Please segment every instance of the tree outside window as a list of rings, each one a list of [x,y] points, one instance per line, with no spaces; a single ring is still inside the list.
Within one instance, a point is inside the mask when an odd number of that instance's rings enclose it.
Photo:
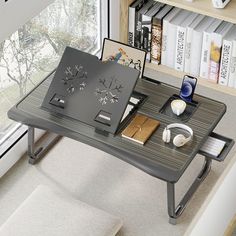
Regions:
[[[51,71],[56,67],[63,52],[66,46],[70,46],[92,53],[100,48],[100,29],[98,17],[100,4],[99,0],[57,0],[41,13],[22,27],[8,38],[0,44],[0,140],[5,133],[9,130],[13,122],[7,118],[7,111],[23,96],[38,83]]]

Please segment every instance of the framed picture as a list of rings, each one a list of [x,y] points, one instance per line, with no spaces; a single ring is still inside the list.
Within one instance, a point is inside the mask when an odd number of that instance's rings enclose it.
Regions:
[[[127,66],[136,69],[140,71],[140,78],[142,78],[145,65],[146,57],[146,51],[139,49],[133,47],[110,39],[105,38],[103,44],[102,54],[101,59],[103,61],[114,61],[125,66]]]

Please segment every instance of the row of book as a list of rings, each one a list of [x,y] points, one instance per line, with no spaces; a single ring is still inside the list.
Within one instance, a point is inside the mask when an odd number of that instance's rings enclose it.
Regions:
[[[200,77],[219,84],[236,88],[236,25],[217,19],[174,7],[152,0],[138,0],[129,6],[129,32],[128,39],[129,45],[147,50],[147,61],[157,64],[161,64],[197,77]]]

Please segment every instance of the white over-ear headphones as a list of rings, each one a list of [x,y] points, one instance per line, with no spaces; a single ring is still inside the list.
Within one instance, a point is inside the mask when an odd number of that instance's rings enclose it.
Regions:
[[[173,140],[173,144],[177,147],[180,147],[184,145],[192,139],[193,135],[193,131],[189,126],[179,123],[174,123],[167,126],[166,127],[163,132],[162,137],[162,138],[165,143],[169,143],[171,138],[171,133],[170,129],[173,128],[180,128],[185,130],[189,132],[190,134],[190,136],[186,138],[183,134],[179,134],[175,136]]]

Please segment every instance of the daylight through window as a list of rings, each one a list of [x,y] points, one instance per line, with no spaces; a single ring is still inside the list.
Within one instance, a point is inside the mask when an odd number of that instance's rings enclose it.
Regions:
[[[0,43],[0,146],[12,132],[16,130],[17,124],[7,118],[7,111],[23,96],[44,78],[50,72],[56,67],[63,52],[66,46],[71,46],[90,53],[94,54],[101,48],[102,34],[102,26],[100,18],[102,8],[100,0],[57,0],[49,6],[35,18],[30,21],[5,40]]]

